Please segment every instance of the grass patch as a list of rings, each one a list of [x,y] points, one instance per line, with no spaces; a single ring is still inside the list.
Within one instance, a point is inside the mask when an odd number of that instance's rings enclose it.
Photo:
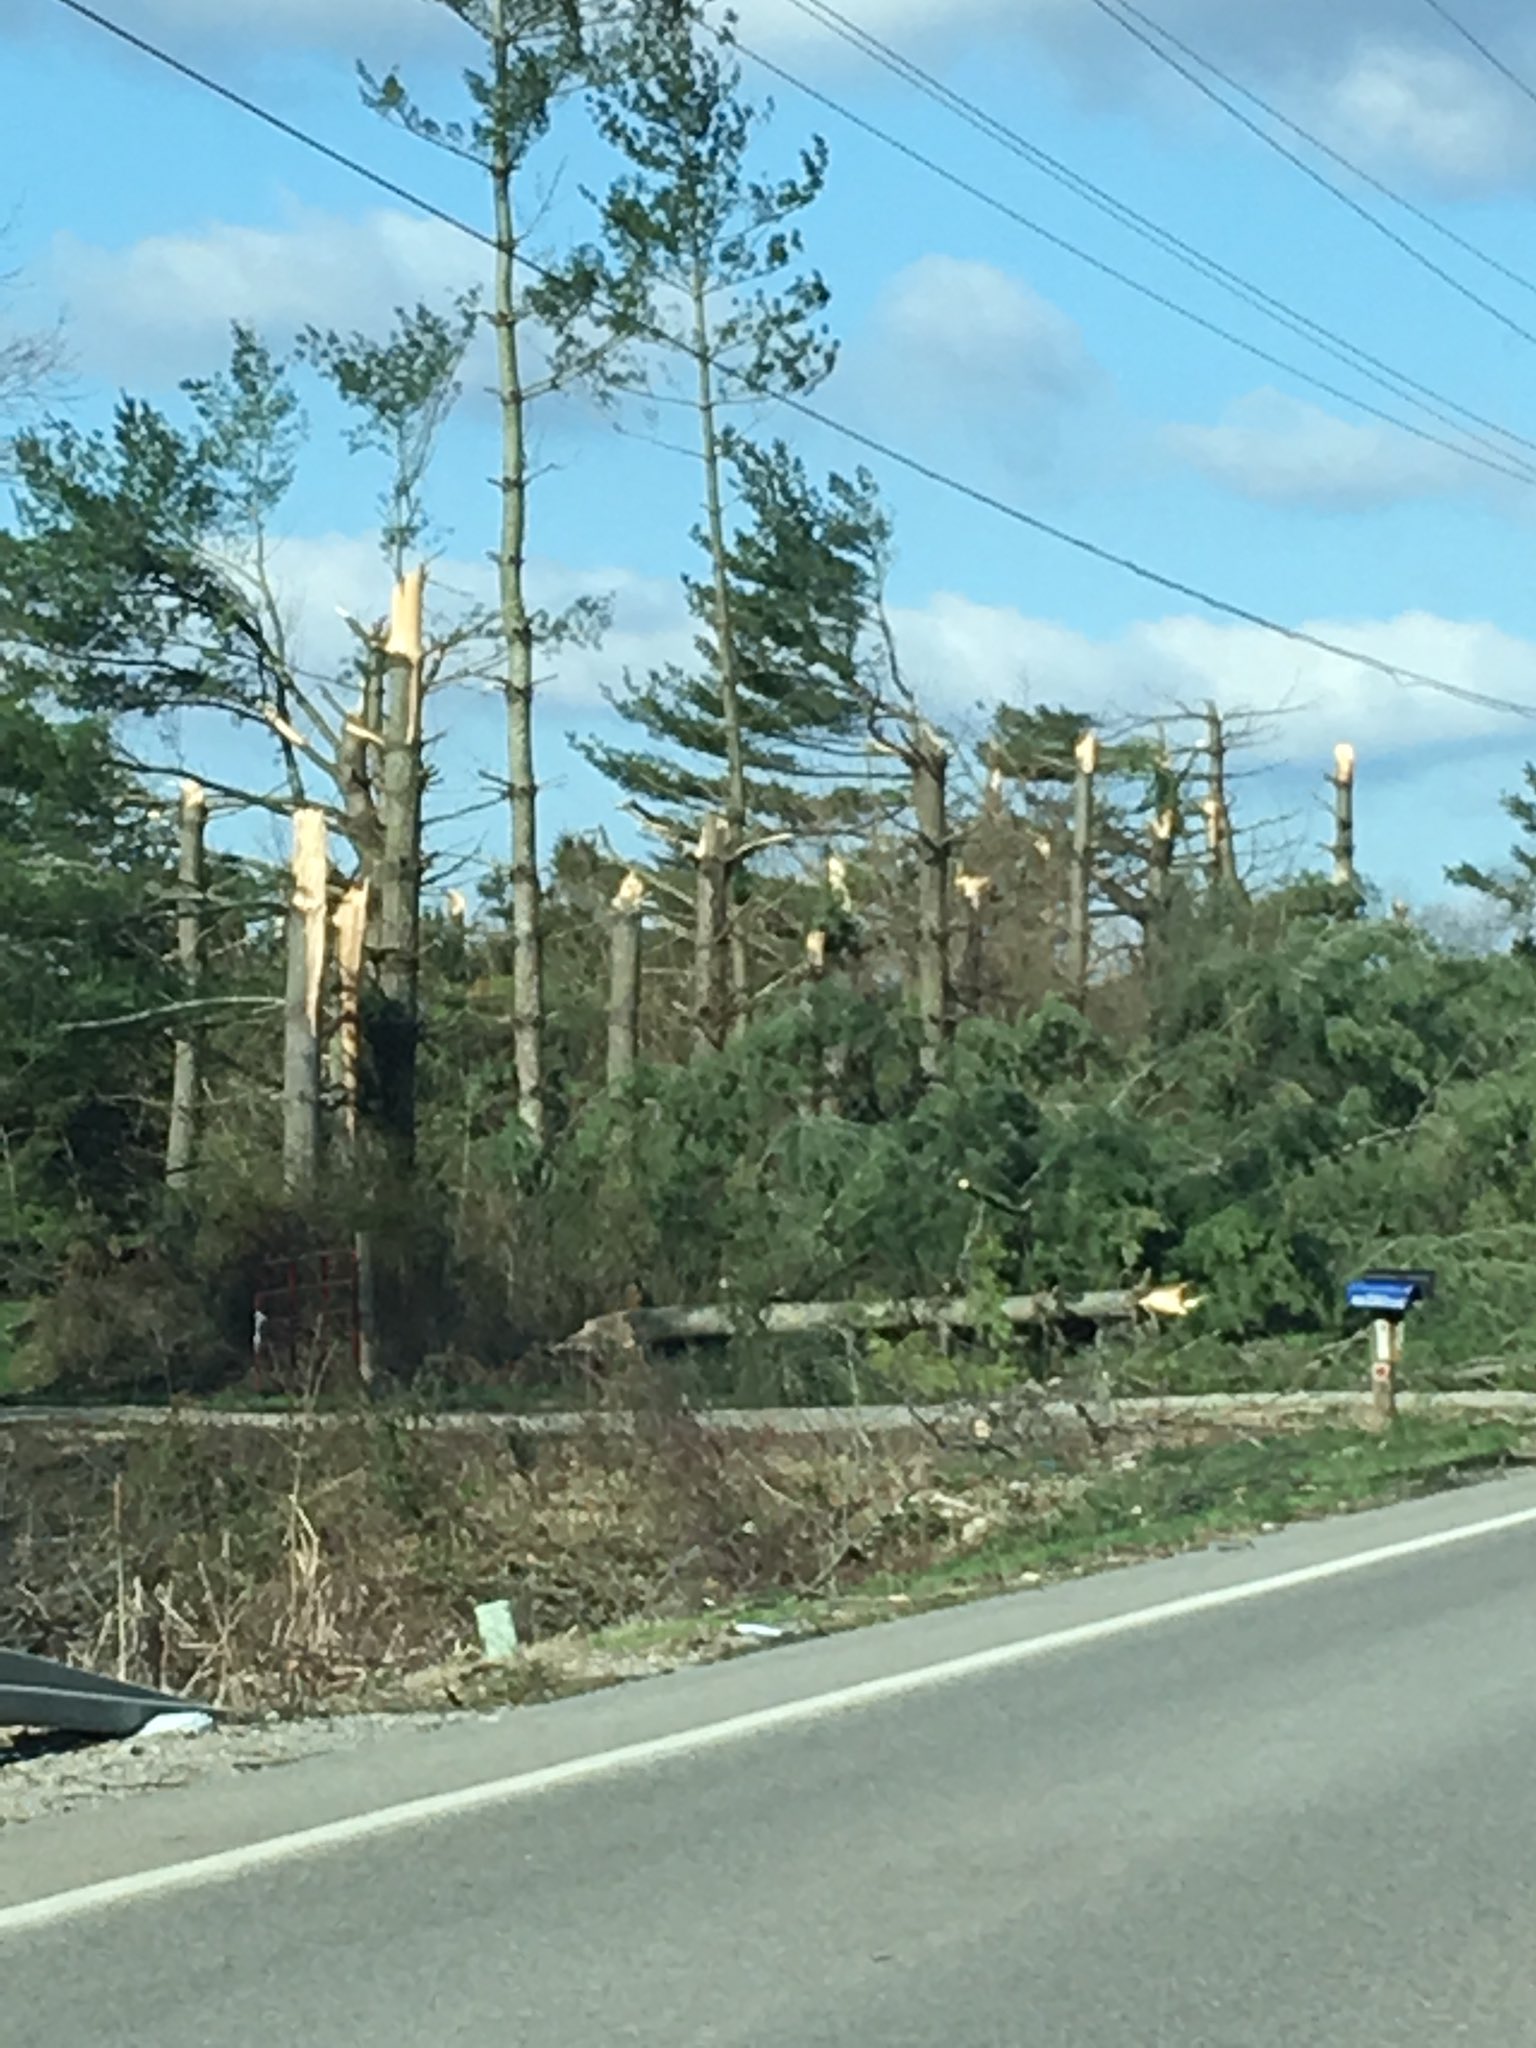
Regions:
[[[1009,1533],[929,1577],[938,1579],[1070,1570],[1101,1557],[1165,1552],[1328,1514],[1353,1512],[1439,1490],[1502,1468],[1529,1432],[1511,1423],[1404,1417],[1383,1434],[1339,1427],[1153,1449],[1135,1465],[1095,1477],[1076,1499],[1048,1515],[1043,1530]]]
[[[1454,1488],[1536,1457],[1531,1431],[1513,1423],[1402,1417],[1384,1434],[1336,1426],[1153,1447],[1135,1460],[1081,1479],[1056,1502],[1010,1516],[970,1546],[913,1571],[872,1571],[843,1598],[791,1599],[750,1609],[754,1617],[788,1626],[855,1626],[871,1620],[940,1607],[1208,1545],[1325,1516],[1355,1512]]]

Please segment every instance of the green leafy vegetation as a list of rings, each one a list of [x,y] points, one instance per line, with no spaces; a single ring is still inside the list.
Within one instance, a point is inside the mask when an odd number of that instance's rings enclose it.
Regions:
[[[515,1406],[591,1391],[562,1342],[590,1318],[640,1304],[728,1304],[739,1334],[675,1359],[674,1391],[695,1401],[938,1397],[1087,1372],[1129,1391],[1355,1384],[1342,1283],[1368,1262],[1433,1266],[1441,1293],[1414,1321],[1409,1377],[1536,1384],[1536,971],[1529,938],[1536,805],[1528,788],[1505,802],[1520,837],[1507,872],[1455,871],[1496,920],[1482,945],[1453,945],[1371,895],[1341,782],[1330,876],[1263,868],[1229,799],[1235,722],[1201,711],[1099,736],[1086,707],[1028,694],[953,732],[905,668],[884,592],[902,541],[870,475],[822,472],[805,448],[746,431],[742,389],[804,394],[832,369],[831,290],[808,253],[832,155],[744,103],[731,49],[674,0],[574,8],[549,0],[447,0],[474,50],[459,112],[428,113],[393,74],[365,85],[376,112],[489,174],[495,262],[444,307],[397,311],[382,339],[305,327],[291,362],[242,325],[224,362],[159,404],[125,395],[104,427],[45,413],[7,447],[0,570],[0,1294],[15,1304],[6,1379],[68,1398],[331,1398],[365,1370],[380,1400]],[[534,681],[564,644],[602,641],[602,601],[543,616],[523,588],[539,480],[530,409],[577,383],[625,418],[674,404],[701,467],[696,529],[676,535],[696,658],[611,686],[629,733],[586,748],[646,837],[619,853],[599,815],[550,849],[538,841]],[[297,661],[272,549],[300,479],[328,462],[380,524],[380,615],[330,676]],[[411,563],[435,533],[433,458],[484,320],[496,340],[498,603],[420,606]],[[425,800],[450,687],[491,675],[507,700],[508,757],[484,776],[509,805],[511,861],[473,901],[453,893]],[[567,241],[528,273],[514,200],[554,125],[589,121],[613,176]],[[358,1262],[367,1345],[311,1318],[258,1383],[251,1369],[255,1298],[275,1270],[319,1254]],[[955,1338],[766,1340],[751,1313],[773,1302],[967,1301],[972,1327]],[[1201,1300],[1190,1322],[1129,1340],[1059,1310],[1017,1337],[1002,1301],[1185,1283]],[[189,844],[170,732],[196,773],[210,728],[251,756],[244,784],[206,778],[210,844]],[[252,854],[254,819],[328,834],[314,889]],[[311,400],[341,409],[338,453],[315,440]]]

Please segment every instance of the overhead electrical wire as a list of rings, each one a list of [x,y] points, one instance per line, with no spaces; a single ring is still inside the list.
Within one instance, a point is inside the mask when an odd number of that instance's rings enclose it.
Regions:
[[[1067,548],[1227,618],[1383,676],[1404,687],[1424,689],[1476,707],[1522,718],[1536,719],[1536,704],[1498,697],[1383,658],[1280,621],[1159,570],[1036,515],[828,413],[804,398],[769,391],[723,364],[719,371],[747,396],[770,401],[876,457]],[[56,0],[60,6],[326,160],[488,248],[497,248],[496,238],[178,58],[81,0]],[[641,330],[657,342],[697,361],[693,347],[659,326]],[[552,277],[549,268],[523,255],[522,265],[534,276]]]
[[[1241,335],[1061,235],[855,111],[840,104],[818,88],[801,81],[771,59],[746,51],[755,61],[864,132],[1041,239],[1181,319],[1259,361],[1398,430],[1484,468],[1522,483],[1536,482],[1536,469],[1513,448],[1502,448],[1480,435],[1468,436],[1488,452],[1442,436],[1335,383]],[[1496,428],[1508,438],[1529,447],[1535,444],[1508,429]],[[1453,419],[1445,422],[1461,433],[1467,432]]]
[[[1501,469],[1513,460],[1527,467],[1509,448],[1463,426],[1467,421],[1517,446],[1536,452],[1536,440],[1416,379],[1260,287],[1092,182],[822,0],[791,0],[800,10],[1088,203],[1368,380],[1494,454]],[[1473,460],[1479,459],[1460,443],[1448,443],[1220,325],[1078,246],[831,96],[733,35],[734,45],[760,67],[954,187],[1129,288],[1246,353],[1376,417]]]
[[[1440,0],[1425,0],[1425,5],[1462,38],[1517,90],[1527,98],[1536,103],[1536,86],[1520,74],[1483,39],[1469,27]]]
[[[1536,281],[1480,246],[1240,80],[1170,30],[1154,21],[1132,0],[1118,0],[1122,8],[1170,46],[1285,129],[1466,254],[1526,292],[1536,295]],[[1449,21],[1452,17],[1434,0],[1426,2]],[[1506,68],[1480,43],[1484,54],[1501,69]],[[1453,22],[1463,35],[1470,33]]]
[[[1536,333],[1455,275],[1344,188],[1220,92],[1184,60],[1181,51],[1189,46],[1176,43],[1171,34],[1127,0],[1091,0],[1092,5],[1264,144],[1288,162],[1429,273],[1522,340],[1536,347]],[[1207,60],[1197,57],[1194,61],[1208,69]]]

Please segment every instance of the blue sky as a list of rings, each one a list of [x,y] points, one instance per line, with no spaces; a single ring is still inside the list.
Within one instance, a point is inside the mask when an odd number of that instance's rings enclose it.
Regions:
[[[759,74],[746,62],[747,89],[778,102],[763,160],[784,160],[814,128],[832,145],[830,189],[805,226],[810,255],[830,281],[844,361],[818,402],[830,413],[1051,521],[1256,611],[1536,710],[1536,612],[1529,489],[1415,439],[1188,325]],[[250,319],[281,344],[300,320],[382,329],[393,305],[480,280],[485,253],[122,49],[50,0],[6,0],[0,35],[10,106],[1,183],[15,218],[5,259],[24,273],[12,319],[66,316],[81,403],[97,409],[120,387],[158,397],[219,363],[230,318]],[[942,718],[1003,697],[1074,701],[1113,720],[1207,699],[1260,719],[1245,821],[1302,847],[1322,837],[1321,781],[1338,738],[1360,749],[1363,860],[1384,891],[1433,900],[1448,861],[1497,857],[1510,835],[1496,801],[1536,746],[1529,720],[1477,710],[1227,622],[876,462],[899,525],[895,600],[910,669]],[[1536,440],[1536,346],[1459,297],[1201,99],[1083,0],[845,0],[844,10],[1083,173],[1282,299],[1456,401]],[[1536,129],[1527,104],[1416,0],[1148,0],[1157,20],[1516,271],[1525,266],[1536,193]],[[565,402],[544,417],[533,547],[545,592],[614,591],[617,623],[606,648],[554,661],[541,708],[547,830],[600,821],[625,838],[606,792],[566,747],[566,731],[602,724],[601,684],[686,648],[676,577],[689,564],[697,469]],[[272,0],[255,10],[191,0],[106,0],[105,11],[473,222],[486,216],[477,174],[388,131],[358,106],[351,59],[404,63],[424,100],[453,108],[458,33],[434,0]],[[784,0],[741,0],[742,40],[1093,255],[1367,401],[1421,417],[1182,269],[859,56]],[[312,456],[286,515],[282,568],[307,657],[327,662],[340,651],[335,606],[375,610],[382,572],[370,545],[378,476],[340,453],[333,418],[317,398]],[[432,497],[445,536],[442,593],[483,585],[494,523],[494,421],[473,393],[445,439]],[[437,705],[443,808],[457,808],[502,758],[499,706],[467,689]],[[1349,189],[1536,337],[1536,292],[1496,276],[1345,176]],[[583,219],[578,184],[602,166],[574,128],[552,137],[534,177],[551,188],[550,243]],[[1467,21],[1536,81],[1536,20],[1520,0],[1461,0]],[[444,835],[470,859],[499,853],[503,826],[494,812]],[[831,436],[762,415],[823,464],[861,459]]]

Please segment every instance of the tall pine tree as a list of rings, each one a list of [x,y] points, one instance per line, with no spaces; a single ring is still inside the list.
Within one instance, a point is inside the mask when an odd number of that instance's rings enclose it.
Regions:
[[[803,461],[782,440],[763,447],[729,431],[722,450],[739,515],[722,533],[720,579],[731,621],[736,717],[734,734],[721,715],[716,624],[719,597],[710,537],[697,535],[707,563],[705,574],[684,578],[689,608],[698,625],[698,668],[669,667],[629,683],[610,700],[642,737],[639,745],[576,740],[585,756],[617,785],[638,811],[684,836],[706,812],[725,814],[750,836],[835,834],[854,826],[869,798],[868,697],[864,676],[890,530],[872,478],[866,472],[814,484]],[[733,810],[732,793],[739,773],[741,803]]]

